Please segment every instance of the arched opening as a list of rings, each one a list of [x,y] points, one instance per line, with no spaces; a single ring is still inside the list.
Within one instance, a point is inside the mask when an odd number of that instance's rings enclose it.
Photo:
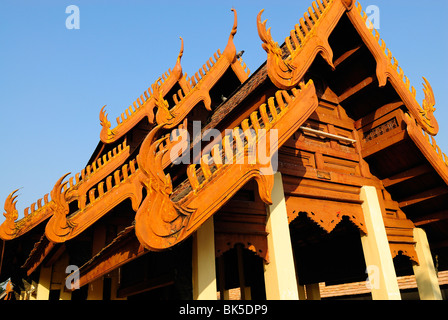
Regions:
[[[367,276],[359,229],[348,218],[344,216],[339,224],[329,233],[324,230],[308,217],[306,212],[301,212],[290,224],[291,241],[293,249],[297,277],[299,286],[304,286],[317,285],[324,282],[326,286],[331,285],[362,281],[366,280]]]
[[[263,267],[263,259],[250,250],[244,247],[243,243],[237,243],[234,247],[216,258],[216,269],[218,292],[218,299],[223,300],[266,300]]]

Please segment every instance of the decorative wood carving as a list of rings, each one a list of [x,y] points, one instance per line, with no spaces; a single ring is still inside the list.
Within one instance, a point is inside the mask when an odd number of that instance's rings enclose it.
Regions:
[[[133,103],[125,112],[121,114],[121,119],[117,117],[117,126],[110,130],[111,124],[107,118],[107,114],[105,110],[106,105],[102,107],[99,117],[102,128],[100,135],[100,138],[103,143],[111,143],[116,141],[120,138],[144,118],[147,117],[149,123],[153,123],[155,117],[154,113],[155,101],[153,93],[156,89],[165,93],[168,93],[173,86],[177,83],[185,90],[187,89],[188,85],[182,71],[181,60],[184,49],[184,43],[181,37],[181,48],[175,65],[173,70],[169,70],[164,74],[154,83],[138,98]]]
[[[347,217],[357,228],[365,234],[367,234],[367,230],[365,224],[363,212],[359,203],[351,203],[343,202],[339,203],[334,201],[329,200],[306,198],[302,198],[291,196],[286,199],[288,214],[288,220],[290,223],[302,212],[306,213],[307,217],[328,233],[331,233],[338,224],[342,221],[343,217]]]
[[[6,220],[0,227],[0,238],[8,240],[18,237],[31,229],[46,219],[52,216],[54,212],[65,212],[70,202],[74,201],[78,201],[78,208],[82,210],[86,209],[86,202],[90,195],[92,188],[119,166],[129,157],[130,149],[125,140],[123,143],[95,162],[88,166],[64,183],[59,179],[50,195],[51,202],[47,194],[29,207],[24,210],[24,217],[18,221],[14,222],[18,216],[15,208],[17,195],[13,197],[14,192],[6,199],[5,206],[6,213],[5,214]],[[70,174],[66,174],[63,178],[67,177]],[[60,223],[64,224],[64,220]]]
[[[5,201],[4,207],[5,211],[4,215],[6,219],[0,226],[0,238],[4,240],[11,240],[27,232],[53,214],[49,205],[48,193],[43,197],[44,203],[42,206],[42,198],[37,201],[37,208],[35,203],[25,209],[23,218],[17,221],[18,215],[16,208],[17,201],[15,199],[19,196],[14,194],[19,190],[17,189],[10,194]]]
[[[194,225],[198,222],[202,223],[204,218],[192,219],[186,219],[200,208],[212,209],[204,204],[211,202],[204,200],[199,205],[193,196],[187,197],[182,206],[171,201],[169,197],[173,191],[170,177],[163,174],[162,158],[175,144],[161,143],[170,139],[168,135],[154,142],[156,135],[164,125],[157,125],[150,133],[141,146],[140,153],[137,157],[138,167],[133,160],[123,166],[87,192],[89,203],[68,217],[68,198],[67,193],[71,191],[65,188],[68,182],[62,182],[67,175],[60,178],[56,184],[51,194],[52,199],[50,209],[53,215],[46,225],[45,233],[49,240],[55,242],[64,242],[76,236],[125,199],[131,199],[133,209],[137,212],[136,221],[142,221],[141,214],[147,215],[145,223],[150,224],[150,230],[157,229],[154,233],[164,239],[167,235],[176,234],[187,222]],[[287,92],[283,92],[268,100],[269,111],[266,110],[266,105],[262,105],[259,110],[262,118],[262,125],[268,130],[279,128],[281,133],[278,144],[282,144],[296,129],[294,123],[290,128],[285,124],[295,120],[303,123],[318,104],[312,80],[300,90],[294,89],[292,98]],[[264,201],[268,202],[270,193],[270,181],[268,176],[260,175],[260,170],[263,166],[259,164],[248,165],[244,167],[240,165],[223,165],[211,175],[207,175],[210,164],[202,163],[201,168],[203,175],[209,183],[207,188],[203,188],[204,182],[200,183],[194,176],[195,172],[194,164],[189,167],[190,182],[195,195],[199,189],[203,191],[208,190],[218,198],[212,203],[219,204],[218,200],[225,201],[241,187],[247,181],[254,178],[259,182],[260,195]],[[255,129],[260,128],[258,113],[252,113],[251,120]],[[230,179],[231,183],[228,189],[222,187],[222,182],[216,182],[222,174],[224,180]],[[147,189],[147,198],[142,202],[142,187]],[[164,210],[156,210],[156,214],[150,215],[151,208],[164,208]],[[259,137],[257,141],[270,139],[268,135]],[[189,227],[186,236],[195,230]],[[291,116],[291,120],[286,120],[286,115]],[[247,149],[243,155],[248,158]],[[272,150],[276,150],[279,145],[275,145]],[[140,224],[136,228],[138,234]],[[243,123],[248,124],[248,119]],[[164,247],[155,247],[160,249]]]
[[[100,121],[103,128],[101,132],[101,140],[105,143],[111,143],[116,141],[137,124],[142,118],[147,117],[150,123],[159,122],[164,124],[167,129],[173,128],[181,122],[189,111],[200,101],[204,101],[206,108],[210,110],[210,100],[209,91],[230,66],[242,83],[247,79],[250,72],[241,58],[237,57],[236,50],[233,40],[237,30],[237,12],[233,9],[234,15],[234,22],[227,45],[223,52],[218,51],[203,67],[194,77],[188,78],[182,73],[181,60],[184,46],[182,41],[181,49],[175,67],[152,85],[153,94],[149,89],[128,108],[122,115],[121,120],[117,119],[118,126],[112,130],[103,106],[100,113]],[[118,167],[123,166],[121,171],[127,176],[133,162],[123,165],[130,155],[130,149],[125,140],[124,142],[77,174],[61,187],[58,203],[66,205],[73,201],[78,201],[79,210],[74,218],[64,221],[66,214],[61,214],[59,224],[72,223],[79,218],[81,212],[93,210],[86,205],[91,199],[98,200],[104,193],[104,184],[95,185],[106,178],[107,192],[112,186],[112,179],[117,180],[110,173]],[[9,204],[5,214],[8,218],[0,229],[0,237],[13,238],[18,236],[52,215],[60,209],[53,200],[52,206],[47,205],[48,201],[48,194],[45,198],[45,205],[41,208],[40,204],[42,199],[38,200],[38,210],[34,211],[35,203],[31,207],[31,214],[28,215],[28,207],[25,211],[25,218],[13,223],[17,218],[7,212],[14,212],[13,207]],[[178,82],[181,89],[173,98],[176,103],[174,107],[170,108],[164,96]],[[61,229],[52,235],[55,242],[63,241],[64,233]],[[70,238],[76,235],[76,232],[72,232],[74,227],[65,225],[65,230],[71,234]],[[105,208],[110,208],[110,203],[102,204],[103,210],[97,204],[98,212],[104,212]],[[138,184],[131,182],[127,189],[139,189]],[[92,223],[100,216],[96,214],[88,221]],[[127,197],[123,196],[117,198],[114,202],[121,201]],[[158,106],[158,112],[154,116],[153,109]],[[56,222],[52,219],[51,226]],[[133,200],[139,202],[138,197]],[[50,238],[52,232],[48,230]],[[28,229],[23,229],[26,225]]]
[[[269,29],[266,30],[266,20],[261,23],[261,15],[264,10],[261,10],[257,18],[257,27],[259,36],[262,41],[262,47],[267,53],[267,65],[269,78],[278,88],[289,89],[297,85],[302,79],[305,73],[311,65],[317,54],[321,54],[325,61],[334,69],[333,58],[333,52],[328,42],[328,38],[337,23],[346,10],[352,7],[354,1],[328,0],[314,1],[312,5],[296,25],[285,41],[288,54],[284,59],[282,50],[277,43],[273,40]]]
[[[62,191],[63,185],[61,185],[62,181],[65,176],[58,180],[52,192],[52,207],[53,215],[46,225],[45,234],[50,241],[57,242],[63,242],[73,238],[79,234],[120,203],[126,199],[131,199],[133,211],[136,211],[142,200],[142,186],[140,182],[140,171],[135,166],[135,160],[131,160],[128,164],[123,165],[121,169],[117,170],[111,175],[106,178],[106,190],[104,187],[104,181],[101,181],[96,187],[89,190],[88,194],[89,202],[84,208],[80,209],[67,218],[68,206],[65,195],[67,191]]]
[[[14,194],[19,190],[17,189],[10,193],[5,202],[4,208],[5,212],[4,215],[6,219],[0,226],[0,236],[3,240],[7,240],[11,239],[14,235],[16,227],[15,221],[18,217],[18,212],[16,206],[17,201],[15,200],[18,196]]]
[[[292,135],[317,107],[318,102],[313,82],[311,80],[305,85],[301,85],[301,89],[293,89],[293,95],[283,92],[268,100],[268,110],[264,104],[247,119],[243,121],[242,126],[255,128],[255,136],[247,137],[248,143],[246,147],[241,140],[236,139],[236,155],[233,155],[233,147],[225,136],[222,149],[219,145],[212,147],[212,161],[204,154],[199,170],[194,163],[189,166],[187,171],[188,177],[187,191],[180,194],[173,194],[171,179],[169,174],[165,175],[162,169],[161,160],[166,149],[156,152],[163,138],[156,141],[157,131],[161,129],[163,125],[156,127],[144,141],[138,158],[139,168],[145,173],[146,178],[143,182],[148,194],[136,214],[136,234],[140,242],[149,250],[162,250],[184,240],[236,193],[247,181],[253,179],[257,180],[260,197],[265,203],[271,203],[270,196],[273,183],[273,175],[262,174],[261,170],[266,169],[266,164],[262,164],[257,156],[252,163],[248,161],[251,148],[257,143],[271,147],[271,155]],[[278,130],[278,141],[271,141],[268,133],[273,130]],[[226,164],[222,162],[226,158],[232,152],[233,164]],[[262,127],[266,129],[264,134],[261,129]]]
[[[117,119],[118,126],[111,130],[108,119],[103,106],[100,113],[100,122],[102,126],[101,139],[104,143],[110,143],[115,141],[122,136],[132,128],[142,119],[146,116],[150,124],[165,124],[165,129],[170,129],[178,125],[185,117],[192,108],[202,101],[208,111],[211,111],[211,100],[209,92],[229,67],[233,70],[235,74],[242,83],[249,77],[250,71],[240,57],[238,57],[233,40],[237,30],[237,15],[236,10],[232,9],[234,13],[234,23],[226,46],[223,52],[219,50],[213,55],[193,77],[189,78],[185,75],[183,75],[180,60],[183,54],[183,39],[181,50],[178,58],[177,63],[172,72],[163,78],[165,81],[158,80],[152,87],[152,92],[148,89],[149,97],[146,91],[135,103],[126,110],[126,117],[123,113],[121,119]],[[172,108],[164,98],[177,81],[181,88],[173,97],[175,104]],[[156,106],[158,110],[155,116],[153,111]]]

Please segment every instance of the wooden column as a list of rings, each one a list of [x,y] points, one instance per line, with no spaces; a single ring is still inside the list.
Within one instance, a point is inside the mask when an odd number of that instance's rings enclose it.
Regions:
[[[442,297],[440,288],[429,245],[425,231],[420,228],[414,228],[414,239],[416,243],[416,247],[415,247],[419,264],[414,264],[413,267],[419,294],[421,300],[442,300]]]
[[[296,275],[290,236],[289,227],[281,173],[277,172],[274,176],[274,186],[272,192],[272,204],[267,209],[267,223],[266,227],[268,234],[267,238],[268,242],[269,263],[264,263],[264,272],[266,291],[266,298],[269,300],[298,300],[298,292]]]
[[[305,285],[306,295],[306,300],[321,300],[320,290],[319,285],[319,283],[313,283],[315,284],[311,284]]]
[[[118,268],[114,270],[110,273],[112,281],[111,284],[111,300],[127,300],[127,297],[118,297],[117,295],[119,286],[120,276],[120,268]]]
[[[367,231],[367,235],[362,235],[361,238],[366,265],[369,271],[371,290],[373,300],[401,300],[396,274],[383,220],[380,205],[376,188],[372,186],[365,186],[361,188],[360,198],[363,202],[362,207]]]
[[[197,230],[193,237],[193,300],[217,300],[217,285],[216,280],[215,257],[214,226],[213,217],[211,217]]]
[[[37,295],[36,300],[49,300],[49,296],[50,290],[51,281],[52,267],[44,267],[42,264],[40,268],[39,281],[37,287]]]
[[[103,249],[106,243],[106,227],[103,225],[98,225],[94,231],[92,252],[92,256],[96,255],[101,249]],[[103,277],[101,277],[88,284],[88,291],[87,300],[103,300]]]

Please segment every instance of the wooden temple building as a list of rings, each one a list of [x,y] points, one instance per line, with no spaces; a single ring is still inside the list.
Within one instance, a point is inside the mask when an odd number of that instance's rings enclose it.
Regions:
[[[237,13],[233,8],[234,22],[224,51],[219,50],[190,78],[182,70],[183,41],[177,62],[126,109],[113,125],[103,107],[100,112],[100,141],[82,172],[61,176],[49,193],[25,210],[23,218],[18,219],[15,191],[7,196],[4,207],[6,220],[0,226],[1,250],[0,283],[10,278],[9,297],[28,300],[207,299],[228,299],[231,289],[239,288],[240,299],[320,299],[320,288],[361,282],[372,299],[402,299],[397,278],[412,277],[420,299],[442,300],[444,294],[437,277],[448,269],[448,158],[437,145],[434,137],[438,133],[433,90],[424,78],[424,101],[416,101],[416,91],[359,4],[352,0],[315,0],[281,45],[274,41],[260,11],[257,18],[258,35],[267,61],[251,74],[233,42],[237,29]]]

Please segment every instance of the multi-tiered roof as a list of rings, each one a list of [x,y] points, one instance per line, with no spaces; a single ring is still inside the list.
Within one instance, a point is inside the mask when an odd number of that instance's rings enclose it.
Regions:
[[[0,238],[7,242],[1,277],[8,277],[15,267],[21,267],[30,275],[59,245],[76,239],[113,212],[123,210],[125,201],[132,212],[126,217],[128,224],[96,255],[87,261],[82,269],[82,285],[149,251],[162,251],[185,240],[210,217],[218,212],[229,210],[228,201],[255,179],[258,203],[269,204],[274,178],[264,170],[273,166],[249,152],[254,145],[261,144],[272,146],[269,157],[279,154],[279,171],[306,182],[296,186],[292,178],[284,178],[290,224],[303,213],[324,231],[330,234],[345,216],[362,232],[367,233],[360,207],[359,190],[362,185],[374,185],[382,194],[382,208],[392,255],[403,254],[417,262],[412,233],[414,226],[425,226],[431,239],[442,252],[448,248],[447,208],[448,194],[448,159],[434,141],[439,128],[434,115],[435,98],[429,82],[425,79],[424,88],[425,98],[421,105],[416,99],[416,91],[376,30],[367,24],[367,17],[360,4],[347,0],[316,0],[294,27],[282,47],[276,43],[258,13],[257,26],[263,49],[267,52],[267,61],[252,76],[237,52],[233,40],[237,30],[237,15],[224,51],[217,51],[191,79],[182,70],[183,41],[175,66],[158,79],[117,118],[117,125],[112,127],[104,107],[100,111],[101,132],[99,144],[85,169],[66,180],[69,174],[59,178],[51,192],[25,210],[23,219],[18,220],[15,190],[5,200],[5,221],[0,227]],[[244,226],[234,217],[217,225],[218,232],[235,236],[216,237],[219,255],[229,243],[239,240],[267,261],[263,209],[247,214]],[[214,127],[222,133],[220,137],[204,147],[195,164],[173,164],[172,150],[178,149],[183,130],[191,134],[191,122],[200,119],[202,132]],[[22,249],[23,257],[13,264],[12,251],[22,239],[27,239],[28,247]],[[194,149],[198,141],[189,141],[186,150]],[[275,142],[269,133],[274,130],[278,133]],[[230,220],[234,229],[225,231]],[[299,157],[303,164],[293,167]],[[331,209],[336,202],[341,210]],[[312,159],[308,166],[303,159]]]

